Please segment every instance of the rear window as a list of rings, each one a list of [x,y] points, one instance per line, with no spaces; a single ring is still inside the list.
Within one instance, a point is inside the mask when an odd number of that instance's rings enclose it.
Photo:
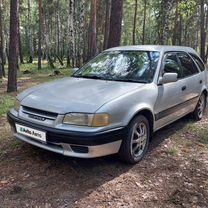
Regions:
[[[204,64],[198,56],[194,54],[190,54],[193,59],[196,63],[200,70],[203,71],[205,70],[205,68]]]

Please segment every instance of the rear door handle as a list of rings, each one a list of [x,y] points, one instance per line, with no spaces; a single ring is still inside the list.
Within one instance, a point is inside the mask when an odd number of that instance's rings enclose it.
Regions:
[[[201,84],[204,82],[201,80],[198,82]]]
[[[186,90],[186,86],[183,86],[182,89],[182,91],[185,91]]]

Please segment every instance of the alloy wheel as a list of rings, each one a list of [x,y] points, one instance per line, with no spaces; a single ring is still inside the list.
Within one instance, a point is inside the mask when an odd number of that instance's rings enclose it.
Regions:
[[[131,153],[134,158],[136,158],[142,155],[144,150],[147,142],[148,133],[147,132],[147,127],[145,123],[141,122],[140,123],[136,123],[133,128],[131,139]]]

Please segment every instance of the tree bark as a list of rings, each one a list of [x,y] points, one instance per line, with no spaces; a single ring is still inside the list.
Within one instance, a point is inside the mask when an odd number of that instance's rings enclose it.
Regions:
[[[205,23],[205,11],[204,6],[205,2],[204,0],[200,0],[201,18],[200,16],[201,21],[200,26],[201,30],[200,28],[201,37],[200,50],[200,54],[203,61],[205,61],[205,54],[206,42],[206,38]]]
[[[143,24],[143,28],[142,39],[142,43],[144,46],[145,42],[145,37],[146,23],[146,18],[147,4],[147,0],[144,0],[144,11]]]
[[[42,13],[42,0],[39,0],[39,26],[38,41],[38,69],[41,69],[42,68],[41,64],[42,54],[42,24],[43,20]]]
[[[69,0],[69,4],[67,5],[69,5],[68,12],[69,10],[68,21],[68,47],[67,52],[68,50],[67,57],[67,66],[68,68],[71,64],[70,63],[70,57],[72,61],[72,67],[76,66],[75,65],[75,59],[74,61],[75,52],[75,44],[74,27],[74,0]]]
[[[136,30],[137,16],[138,2],[138,0],[135,0],[135,9],[134,16],[133,27],[132,38],[132,42],[134,46],[136,43]]]
[[[160,33],[159,42],[161,45],[168,44],[169,30],[170,13],[173,7],[173,0],[162,0],[161,8],[162,14],[161,18],[160,16],[160,21],[162,24],[160,26]]]
[[[32,13],[31,4],[31,0],[28,0],[28,31],[29,47],[29,61],[27,62],[32,63],[33,63],[34,53],[33,40],[32,25]]]
[[[206,40],[208,35],[208,8],[206,8],[206,11],[207,11],[206,13],[206,28],[205,28],[205,32],[206,32]],[[207,43],[207,48],[206,49],[205,63],[207,63],[208,62],[208,43]],[[208,6],[208,0],[206,1],[206,4]],[[206,42],[208,42],[206,41]]]
[[[104,50],[107,49],[108,40],[109,36],[110,20],[110,12],[111,6],[110,8],[111,4],[111,0],[106,0],[106,5],[105,20],[105,29],[104,40],[104,44],[103,48]]]
[[[18,51],[19,59],[21,64],[24,64],[24,60],[22,50],[22,44],[21,37],[20,28],[19,17],[18,18]],[[19,65],[18,68],[19,70]],[[19,16],[19,14],[17,15]],[[18,65],[18,62],[17,63]]]
[[[51,30],[50,28],[51,24],[51,20],[49,14],[50,13],[49,8],[46,8],[45,18],[43,20],[44,29],[45,39],[46,55],[48,63],[48,66],[53,69],[55,68],[52,58],[51,53],[52,55],[51,40],[51,32],[50,34]]]
[[[120,45],[121,35],[122,23],[123,5],[123,0],[112,0],[111,3],[111,9],[110,26],[109,35],[108,44],[108,48],[115,47]]]
[[[3,12],[2,8],[3,4],[2,5],[2,0],[0,0],[0,78],[5,77],[5,73],[4,66],[5,62],[4,57],[4,44],[3,29],[3,24],[2,17],[3,19],[2,10]]]
[[[18,22],[19,4],[19,0],[10,0],[10,34],[9,53],[8,74],[8,80],[7,91],[10,92],[17,91],[17,70],[18,52]]]
[[[178,8],[178,0],[176,0],[176,9],[175,16],[174,27],[173,36],[172,43],[173,45],[177,45],[177,38],[178,34],[177,36],[178,32],[178,19],[179,15]]]
[[[56,58],[58,55],[59,59],[63,58],[61,56],[60,49],[60,45],[62,44],[60,44],[62,40],[62,31],[60,17],[60,6],[59,1],[57,1],[57,5],[56,16]]]
[[[83,62],[84,58],[84,45],[85,47],[84,40],[85,20],[85,0],[81,0],[80,3],[79,8],[80,6],[80,18],[79,37],[80,35],[79,40],[79,48],[78,63],[78,67],[80,67]]]
[[[91,57],[94,57],[96,55],[97,51],[97,13],[96,15],[97,11],[97,0],[93,0],[91,1],[92,11],[92,30],[91,45]]]

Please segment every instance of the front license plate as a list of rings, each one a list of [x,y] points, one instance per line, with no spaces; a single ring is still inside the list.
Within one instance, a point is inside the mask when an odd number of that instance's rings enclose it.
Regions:
[[[16,125],[16,129],[17,133],[27,136],[40,141],[45,142],[46,142],[46,132],[41,131],[31,128],[17,124],[14,125]]]

